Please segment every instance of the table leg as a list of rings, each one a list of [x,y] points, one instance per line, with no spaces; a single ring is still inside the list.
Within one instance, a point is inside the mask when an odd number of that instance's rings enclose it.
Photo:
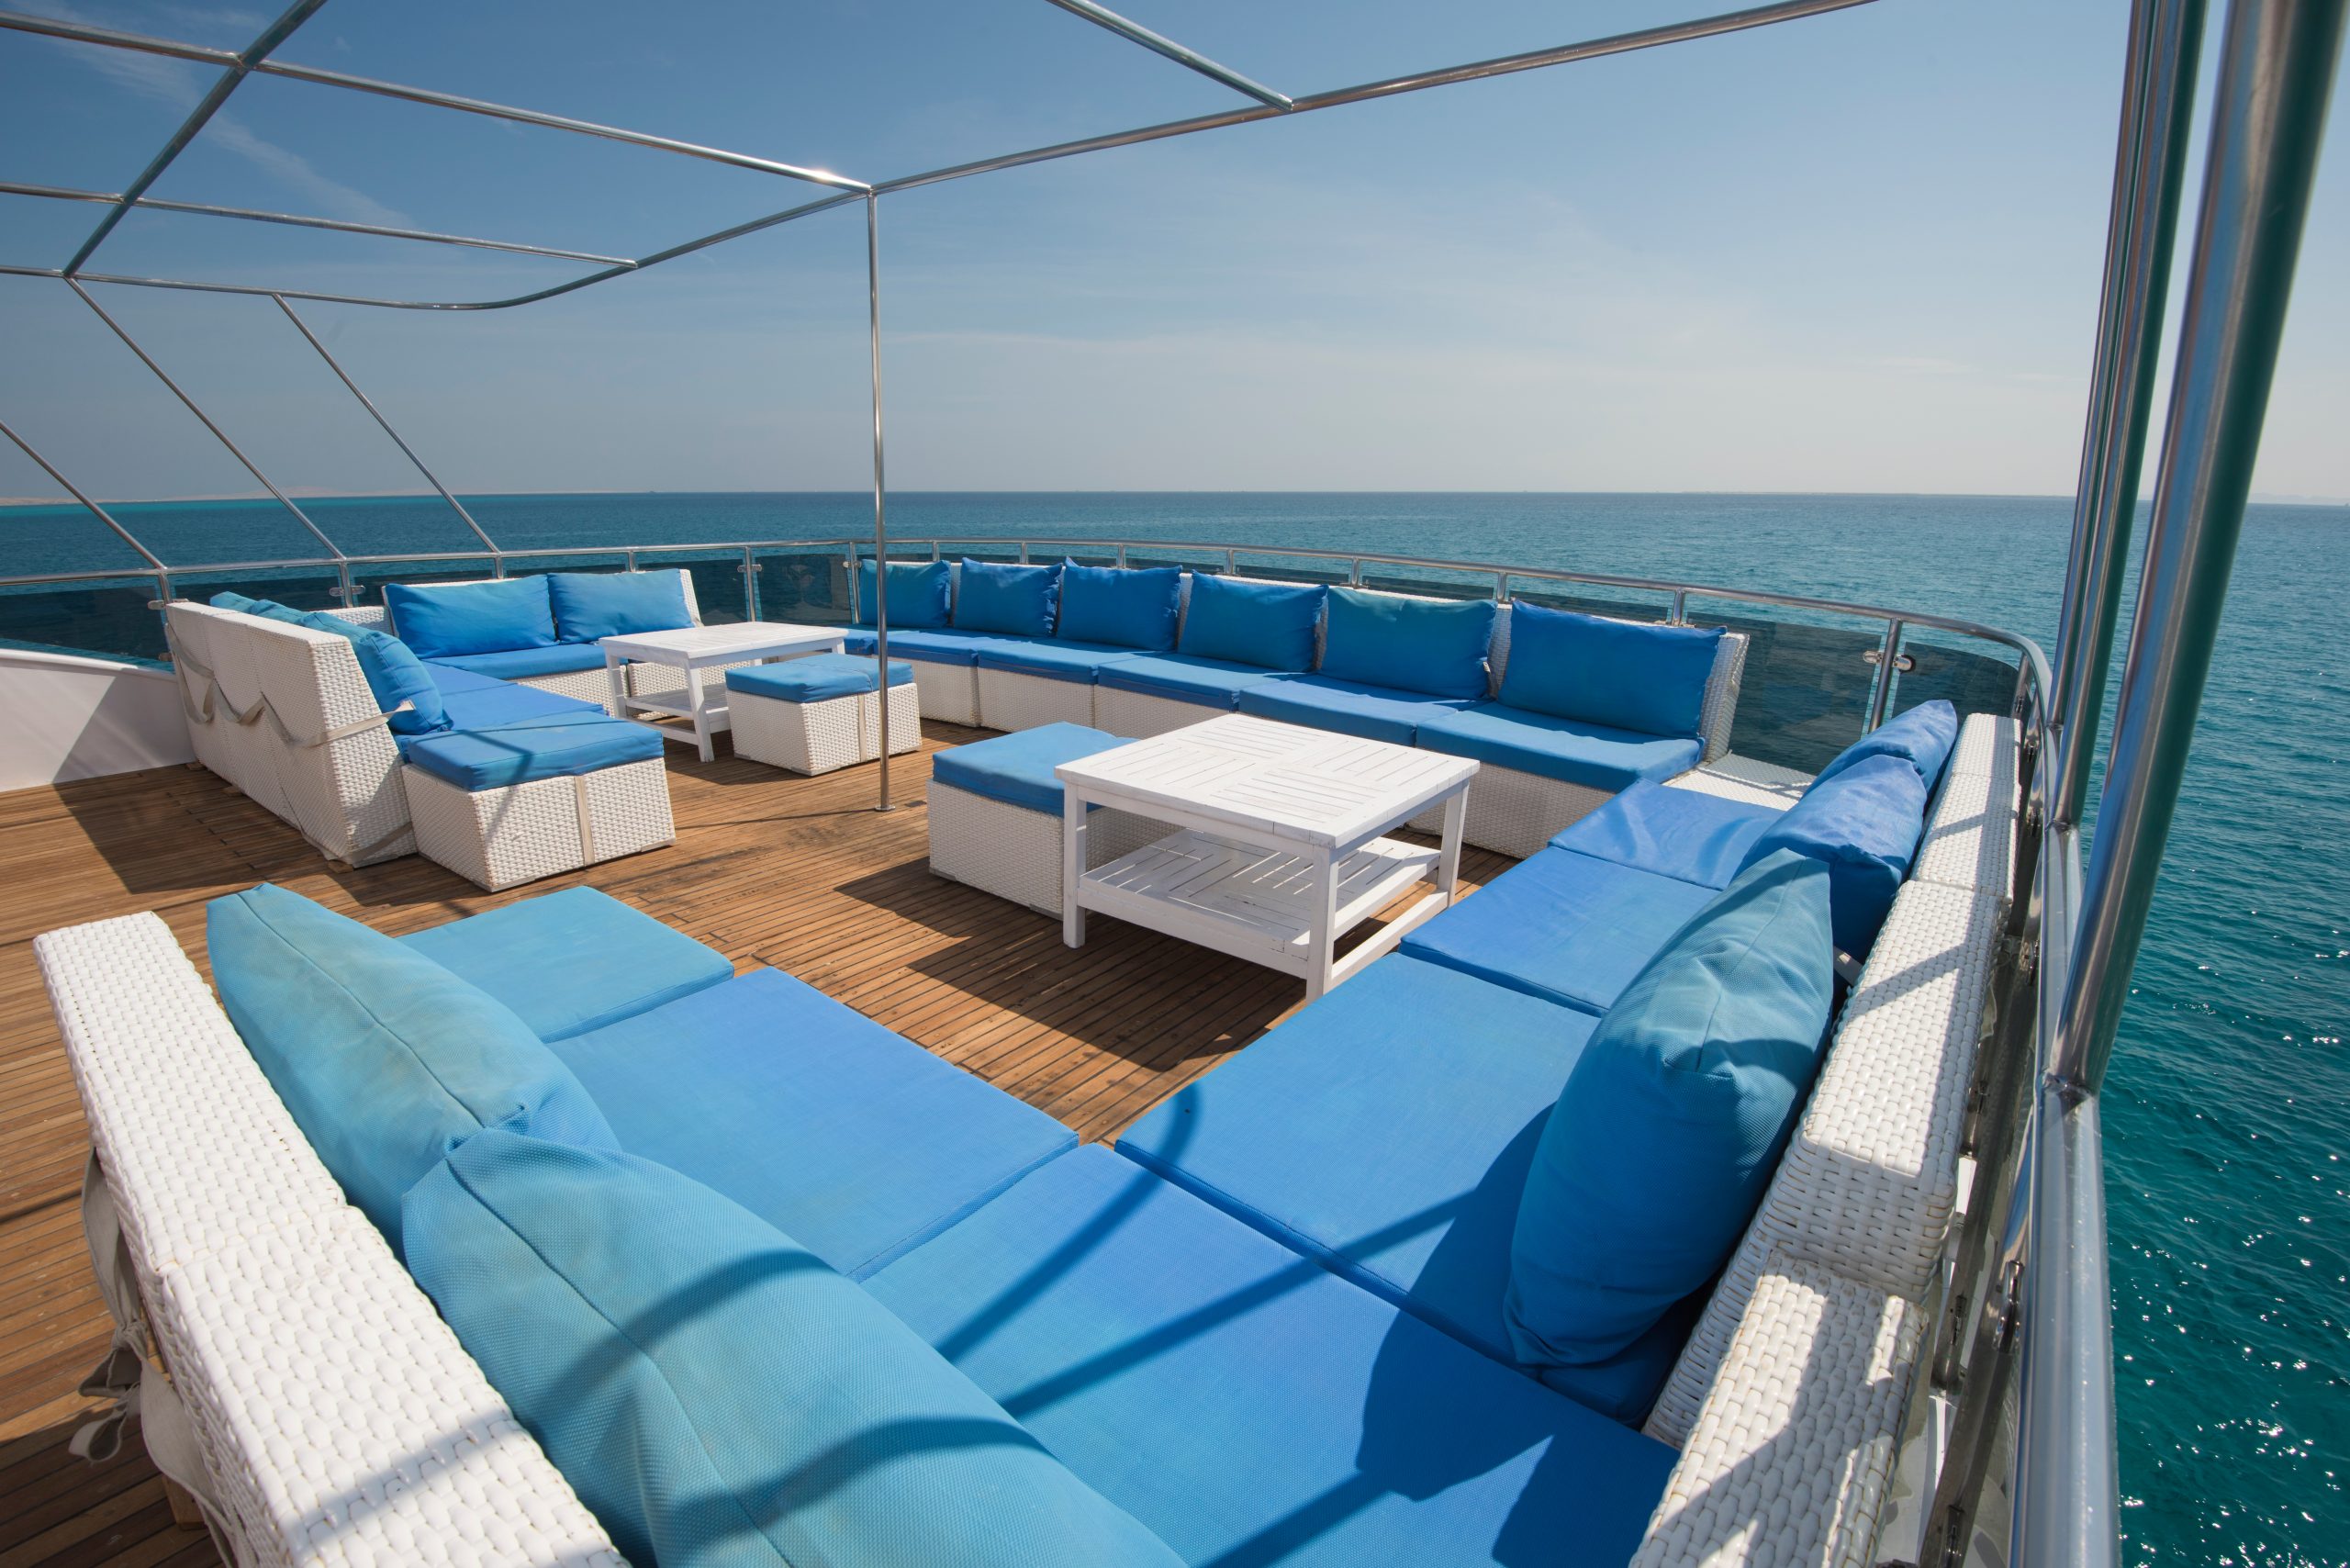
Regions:
[[[688,707],[692,713],[692,725],[699,758],[706,763],[714,760],[714,750],[711,743],[709,716],[706,711],[701,669],[689,664],[685,670]]]
[[[1079,901],[1080,884],[1087,860],[1087,807],[1076,785],[1064,784],[1062,879],[1063,933],[1065,945],[1073,948],[1081,946],[1085,938],[1085,913]]]
[[[1468,790],[1465,786],[1447,800],[1441,831],[1439,858],[1437,869],[1437,889],[1449,905],[1457,895],[1460,862],[1463,841]]]
[[[605,656],[608,689],[607,710],[610,717],[628,718],[625,662],[617,653],[607,651]]]
[[[1331,987],[1336,961],[1335,948],[1338,889],[1335,857],[1330,850],[1318,850],[1315,856],[1315,889],[1309,939],[1308,966],[1305,977],[1306,997],[1309,1002],[1325,995]]]

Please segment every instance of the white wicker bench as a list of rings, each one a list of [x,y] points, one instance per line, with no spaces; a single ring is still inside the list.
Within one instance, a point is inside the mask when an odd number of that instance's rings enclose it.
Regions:
[[[873,689],[812,700],[774,694],[776,680],[800,686],[821,666],[833,667],[831,655],[817,656],[748,668],[727,679],[727,700],[735,755],[811,777],[880,757],[882,698]],[[920,749],[920,695],[910,669],[903,679],[893,679],[889,695],[890,753],[897,756]],[[867,656],[837,655],[840,664],[854,664],[870,686],[874,660]],[[893,676],[905,661],[891,659]]]
[[[592,668],[526,677],[500,677],[514,683],[601,705],[609,704],[609,675],[600,659]],[[684,689],[683,675],[674,669],[656,666],[629,666],[624,676],[632,694],[643,697],[681,696]],[[397,634],[397,629],[385,604],[335,610],[334,614],[351,622]],[[660,568],[676,572],[691,624],[702,625],[690,571],[681,568]],[[461,581],[430,585],[435,587],[466,586]],[[473,583],[497,579],[467,579]]]

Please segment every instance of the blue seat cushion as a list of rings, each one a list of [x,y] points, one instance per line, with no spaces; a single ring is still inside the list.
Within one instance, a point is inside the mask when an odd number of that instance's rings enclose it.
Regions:
[[[1701,628],[1635,622],[1520,602],[1512,606],[1508,657],[1498,697],[1514,707],[1623,731],[1666,736],[1698,736],[1705,695],[1724,631],[1720,627]]]
[[[1082,566],[1072,561],[1063,563],[1055,635],[1070,641],[1154,652],[1170,652],[1175,646],[1183,572],[1178,567],[1131,568]]]
[[[411,1271],[470,1353],[629,1559],[666,1568],[787,1568],[789,1564],[956,1562],[983,1568],[1173,1568],[1179,1560],[1137,1524],[1085,1486],[1013,1419],[884,1308],[787,1235],[691,1180],[650,1161],[492,1132],[460,1144],[408,1198]]]
[[[1413,955],[1560,1004],[1597,1014],[1606,1012],[1660,949],[1716,895],[1712,889],[1563,849],[1546,847],[1404,937],[1403,948]]]
[[[683,571],[676,568],[648,571],[548,573],[546,582],[558,634],[565,643],[592,644],[600,638],[686,628],[695,623],[687,601]]]
[[[206,906],[207,942],[216,991],[239,1034],[316,1151],[351,1200],[399,1250],[401,1195],[439,1161],[449,1143],[497,1125],[603,1148],[618,1147],[594,1100],[526,1024],[508,1007],[414,949],[288,890],[265,883]]]
[[[1702,756],[1702,744],[1694,737],[1661,737],[1516,708],[1500,702],[1485,702],[1433,717],[1420,727],[1417,744],[1423,747],[1594,790],[1616,793],[1642,779],[1662,780],[1695,767]]]
[[[1908,760],[1930,793],[1938,781],[1957,738],[1959,722],[1955,707],[1947,700],[1936,700],[1917,705],[1862,737],[1841,753],[1815,776],[1814,786],[1874,756],[1897,756]]]
[[[1056,639],[1024,639],[1000,638],[979,649],[976,663],[979,667],[1091,685],[1102,668],[1138,656],[1133,647],[1102,643]]]
[[[621,1022],[560,1041],[554,1050],[601,1106],[621,1147],[693,1177],[798,1238],[830,1266],[856,1278],[954,1222],[1037,1165],[1075,1146],[1076,1136],[1060,1123],[783,973],[765,969],[705,988]]]
[[[982,562],[965,556],[958,570],[952,620],[957,630],[1044,637],[1053,635],[1061,574],[1059,565],[1013,565]]]
[[[1659,954],[1592,1034],[1539,1138],[1516,1216],[1505,1309],[1520,1361],[1532,1365],[1574,1365],[1618,1355],[1722,1270],[1761,1199],[1818,1068],[1832,998],[1828,876],[1819,863],[1784,850],[1746,869]]]
[[[326,611],[303,614],[297,623],[349,639],[377,708],[387,715],[387,724],[394,735],[422,734],[447,728],[450,723],[442,694],[425,666],[405,644],[377,630],[362,628]],[[409,705],[406,711],[397,711],[404,701]]]
[[[998,634],[951,629],[910,629],[901,632],[893,622],[889,635],[893,658],[901,655],[927,662],[967,666],[975,665],[980,650],[1002,640]],[[844,636],[845,652],[869,656],[878,653],[878,637],[871,631],[848,630]]]
[[[876,659],[843,654],[815,655],[731,668],[726,672],[725,686],[731,691],[792,703],[811,703],[872,693],[878,689]],[[890,682],[893,686],[912,684],[914,678],[911,664],[893,658],[890,663]]]
[[[1274,671],[1253,665],[1184,654],[1140,655],[1101,666],[1097,679],[1098,685],[1172,700],[1229,710],[1234,708],[1242,690],[1274,678]]]
[[[1634,1551],[1675,1457],[1664,1445],[1607,1420],[1493,1361],[1111,1151],[1091,1145],[1052,1161],[963,1222],[872,1276],[866,1287],[1000,1402],[1078,1475],[1191,1562],[1360,1568],[1367,1564],[1624,1564]]]
[[[1724,888],[1734,878],[1752,844],[1784,813],[1780,810],[1642,780],[1633,785],[1550,839],[1551,846],[1711,888]]]
[[[1065,801],[1064,788],[1053,770],[1059,765],[1130,743],[1102,731],[1065,722],[1045,725],[935,752],[932,760],[932,777],[936,782],[1013,805],[1060,817]]]
[[[471,583],[385,586],[385,599],[394,632],[421,658],[430,659],[546,646],[557,641],[550,595],[543,576]]]
[[[431,661],[432,666],[458,669],[505,681],[561,674],[569,674],[603,668],[606,662],[600,648],[591,644],[565,643],[542,646],[474,655],[464,655]]]
[[[446,681],[436,678],[453,729],[460,731],[492,728],[509,723],[558,719],[583,719],[605,712],[597,703],[491,678],[480,678],[480,683],[453,687]],[[441,667],[436,663],[428,665],[429,669]]]
[[[1327,594],[1327,623],[1320,671],[1330,678],[1452,699],[1475,700],[1488,695],[1488,654],[1498,605],[1490,600],[1437,601],[1348,588],[1332,588]]]
[[[596,889],[577,887],[523,900],[407,935],[399,940],[511,1009],[542,1040],[558,1040],[629,1017],[732,978],[734,968],[725,956]]]
[[[1453,714],[1466,705],[1464,701],[1430,697],[1419,691],[1374,685],[1323,675],[1282,676],[1249,686],[1238,693],[1237,710],[1243,713],[1410,746],[1421,724]]]
[[[891,563],[889,569],[889,618],[892,632],[901,627],[910,630],[946,627],[949,623],[953,569],[945,560],[921,564]],[[875,564],[867,559],[859,565],[856,623],[867,626],[875,624]]]
[[[1281,671],[1305,672],[1314,666],[1315,633],[1328,592],[1324,585],[1259,581],[1194,573],[1178,646],[1185,655]]]
[[[1907,756],[1877,754],[1816,780],[1796,803],[1766,827],[1746,852],[1747,867],[1779,850],[1791,848],[1828,865],[1837,947],[1859,960],[1866,958],[1910,868],[1923,830],[1927,788]]]
[[[591,712],[523,719],[491,727],[445,733],[420,738],[404,748],[404,761],[425,773],[470,792],[550,778],[585,775],[613,767],[662,758],[662,735],[647,726]]]
[[[449,699],[454,694],[496,690],[511,689],[511,683],[488,675],[485,675],[447,661],[422,661],[424,668],[442,695],[445,708]]]
[[[1382,958],[1147,1114],[1119,1140],[1120,1151],[1498,1361],[1516,1363],[1502,1308],[1518,1202],[1538,1137],[1597,1019],[1407,955]],[[1608,1417],[1637,1425],[1671,1372],[1690,1324],[1666,1324],[1612,1361],[1559,1370],[1553,1387]]]

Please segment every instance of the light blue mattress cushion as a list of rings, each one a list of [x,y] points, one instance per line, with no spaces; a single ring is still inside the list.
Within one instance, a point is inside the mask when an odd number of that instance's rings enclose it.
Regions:
[[[1913,707],[1852,743],[1821,769],[1813,781],[1815,786],[1874,756],[1896,756],[1908,759],[1930,792],[1936,785],[1956,741],[1960,722],[1953,704],[1937,699]]]
[[[602,637],[682,629],[693,625],[680,571],[673,569],[635,572],[560,572],[549,574],[546,580],[558,635],[564,643],[592,644]]]
[[[346,638],[352,643],[360,668],[380,711],[387,714],[387,726],[395,735],[425,734],[450,727],[442,693],[425,666],[404,643],[381,632],[361,628],[327,611],[304,613],[296,623]],[[409,705],[406,711],[397,711],[404,701]]]
[[[1673,1451],[1499,1365],[1136,1165],[1094,1145],[1052,1161],[970,1217],[870,1278],[867,1287],[999,1401],[1084,1481],[1164,1540],[1187,1562],[1361,1568],[1371,1564],[1550,1564],[1621,1567],[1634,1551],[1675,1457]]]
[[[452,584],[387,584],[383,590],[393,630],[420,658],[431,659],[546,646],[557,641],[550,595],[543,575],[482,582]]]
[[[1693,737],[1698,735],[1704,698],[1724,629],[1638,623],[1519,602],[1512,606],[1508,656],[1498,696],[1514,707],[1640,734]]]
[[[1547,847],[1412,932],[1402,941],[1404,952],[1593,1015],[1606,1012],[1657,953],[1716,895],[1713,889],[1567,850]]]
[[[1597,1019],[1405,955],[1381,959],[1151,1112],[1119,1139],[1119,1150],[1498,1361],[1516,1363],[1503,1310],[1516,1215],[1536,1141]],[[1604,1415],[1636,1426],[1670,1373],[1699,1301],[1606,1362],[1556,1370],[1553,1387]]]
[[[1795,805],[1770,824],[1747,851],[1745,864],[1750,866],[1778,850],[1790,848],[1826,864],[1830,872],[1836,946],[1857,959],[1866,958],[1910,868],[1923,830],[1927,789],[1907,756],[1880,753],[1816,781]]]
[[[596,889],[577,887],[526,899],[407,935],[399,940],[507,1005],[543,1040],[558,1040],[626,1018],[732,978],[734,969],[727,957]]]
[[[216,989],[226,1012],[302,1131],[350,1199],[400,1249],[400,1198],[441,1158],[449,1143],[492,1126],[516,1126],[552,1137],[608,1148],[618,1147],[595,1102],[527,1025],[508,1007],[414,949],[288,890],[266,883],[207,905],[207,940]]]
[[[1072,561],[1063,563],[1056,632],[1060,639],[1154,652],[1171,651],[1175,645],[1182,572],[1177,567],[1128,568],[1082,566]]]
[[[1596,790],[1617,792],[1640,780],[1666,779],[1696,766],[1702,754],[1702,744],[1693,737],[1662,737],[1521,709],[1500,702],[1485,702],[1434,717],[1419,727],[1417,744],[1423,747]]]
[[[1059,765],[1130,743],[1092,727],[1060,722],[938,751],[932,756],[932,777],[934,781],[993,800],[1060,817],[1065,799],[1064,788],[1053,770]]]
[[[891,631],[946,627],[949,623],[953,576],[951,565],[942,560],[921,564],[891,563],[889,569],[889,615]],[[875,564],[867,559],[859,566],[856,623],[870,627],[876,620]]]
[[[1329,678],[1460,700],[1481,700],[1488,695],[1488,654],[1497,606],[1491,600],[1435,601],[1348,588],[1332,588],[1327,593],[1327,624],[1320,671]]]
[[[1238,693],[1237,710],[1244,713],[1404,745],[1412,745],[1419,726],[1459,711],[1466,701],[1429,697],[1422,691],[1371,684],[1319,674],[1280,677],[1249,686]]]
[[[1195,704],[1232,711],[1241,691],[1274,678],[1275,672],[1252,665],[1185,654],[1140,655],[1101,666],[1097,678],[1097,685]]]
[[[490,727],[444,733],[419,738],[403,749],[405,763],[470,793],[556,778],[576,777],[631,763],[661,760],[664,743],[661,735],[647,726],[591,712],[523,719]]]
[[[1589,1039],[1539,1137],[1516,1219],[1505,1311],[1520,1361],[1532,1365],[1572,1366],[1618,1355],[1721,1271],[1759,1202],[1818,1067],[1833,988],[1826,868],[1793,852],[1777,852],[1741,873],[1630,985]]]
[[[436,678],[452,726],[457,730],[485,729],[520,722],[556,719],[581,719],[603,714],[605,711],[599,703],[490,678],[479,678],[479,682],[453,687],[448,681]],[[434,662],[428,664],[428,670],[444,667]]]
[[[952,622],[958,630],[1043,637],[1053,635],[1062,568],[1058,565],[1018,565],[990,563],[964,557],[957,573]]]
[[[1002,670],[1052,679],[1092,685],[1101,669],[1138,656],[1134,647],[1103,643],[1052,639],[1000,638],[979,649],[976,662],[980,668]]]
[[[555,1051],[603,1108],[621,1147],[685,1172],[794,1235],[832,1267],[856,1277],[957,1220],[1034,1167],[1075,1146],[1076,1135],[1058,1122],[779,971],[765,969],[708,987],[624,1021],[558,1042]]]
[[[576,1149],[493,1130],[461,1144],[409,1195],[410,1269],[466,1349],[630,1560],[671,1568],[952,1563],[985,1568],[1170,1568],[1179,1561],[1139,1525],[1083,1484],[1036,1439],[889,1312],[785,1233],[682,1175],[636,1157]]]
[[[543,646],[462,655],[431,661],[432,667],[458,669],[506,681],[602,669],[606,664],[601,649],[591,644],[564,643]]]
[[[975,665],[980,649],[1002,640],[999,634],[953,629],[901,629],[893,622],[889,633],[892,658],[903,657],[933,663],[967,666]],[[878,652],[878,637],[869,630],[848,629],[844,634],[844,652],[870,657]]]
[[[1185,655],[1281,671],[1304,672],[1314,667],[1315,633],[1327,595],[1326,586],[1251,580],[1194,573],[1179,645]]]
[[[842,654],[820,655],[732,668],[726,672],[725,685],[729,691],[794,703],[811,703],[871,693],[878,689],[877,659]],[[914,678],[911,664],[893,658],[890,663],[890,682],[893,686],[912,684]]]
[[[1550,839],[1550,846],[1717,890],[1734,879],[1752,844],[1784,813],[1780,808],[1762,806],[1642,780],[1636,783]]]

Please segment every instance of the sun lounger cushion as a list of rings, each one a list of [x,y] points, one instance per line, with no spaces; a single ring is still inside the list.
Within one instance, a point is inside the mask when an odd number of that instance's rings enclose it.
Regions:
[[[935,561],[924,564],[890,563],[889,569],[889,617],[891,629],[943,628],[949,624],[953,570],[947,562]],[[856,623],[868,626],[875,623],[875,563],[859,564]]]
[[[1098,642],[1081,642],[1058,639],[1004,639],[995,641],[979,650],[976,663],[980,668],[1002,670],[1052,679],[1092,685],[1101,668],[1137,656],[1134,647]]]
[[[1639,623],[1518,602],[1511,610],[1509,656],[1498,697],[1511,706],[1617,729],[1656,735],[1695,737],[1699,734],[1704,698],[1724,629]]]
[[[440,1159],[449,1143],[492,1126],[518,1126],[553,1137],[609,1148],[618,1147],[593,1099],[514,1012],[412,948],[288,890],[266,883],[207,905],[207,938],[216,989],[241,1036],[346,1195],[399,1248],[401,1195]]]
[[[1583,1048],[1538,1141],[1515,1226],[1505,1312],[1520,1361],[1531,1365],[1570,1365],[1618,1355],[1720,1271],[1757,1205],[1818,1067],[1833,991],[1827,874],[1820,863],[1785,850],[1751,865],[1668,946],[1613,1006]]]
[[[1247,688],[1238,694],[1239,712],[1405,745],[1411,745],[1420,725],[1450,715],[1466,705],[1462,700],[1431,697],[1419,690],[1369,684],[1326,674],[1281,676]]]
[[[1686,771],[1699,762],[1703,745],[1694,737],[1662,737],[1513,707],[1501,702],[1484,702],[1433,716],[1418,728],[1417,745],[1597,790],[1618,791],[1641,779],[1660,780]]]
[[[957,1220],[1035,1166],[1075,1146],[1076,1136],[1058,1122],[779,971],[766,969],[709,987],[617,1024],[561,1041],[554,1049],[602,1107],[621,1147],[685,1172],[797,1237],[830,1265],[856,1277]]]
[[[1064,787],[1053,771],[1058,765],[1130,743],[1099,729],[1060,722],[939,751],[933,755],[932,779],[992,800],[1060,816],[1065,800]]]
[[[648,726],[592,712],[549,715],[488,727],[450,732],[420,738],[404,749],[406,763],[470,793],[550,778],[581,776],[630,763],[659,760],[663,753],[662,736]]]
[[[549,573],[546,581],[558,634],[564,643],[591,644],[603,637],[681,629],[693,625],[681,571],[675,569],[650,571]]]
[[[1595,1014],[1606,1012],[1657,953],[1717,894],[1709,888],[1562,849],[1545,848],[1404,937],[1403,948],[1412,955],[1548,1001]]]
[[[579,887],[526,899],[401,937],[405,944],[508,1006],[543,1040],[560,1040],[626,1018],[732,978],[734,968],[725,956],[596,889]]]
[[[1488,655],[1497,605],[1489,600],[1436,601],[1347,588],[1332,588],[1327,593],[1327,624],[1320,672],[1329,678],[1454,699],[1473,700],[1488,696]]]
[[[1315,635],[1328,591],[1324,585],[1258,581],[1195,573],[1180,640],[1182,654],[1276,670],[1304,672],[1314,667]]]
[[[461,1143],[409,1195],[410,1269],[467,1350],[630,1560],[667,1568],[777,1568],[812,1563],[959,1563],[983,1568],[1177,1564],[1167,1547],[1076,1478],[1015,1420],[877,1302],[784,1233],[680,1174],[628,1155],[583,1150],[494,1131]]]
[[[453,584],[387,584],[383,591],[394,631],[420,658],[432,659],[552,645],[557,639],[550,595],[543,575],[491,581]]]
[[[1830,869],[1836,946],[1856,958],[1865,958],[1910,868],[1923,827],[1927,789],[1907,757],[1889,754],[1863,758],[1833,776],[1817,779],[1801,799],[1762,833],[1746,853],[1749,866],[1777,851],[1791,848],[1826,864]]]
[[[1231,710],[1242,690],[1274,678],[1274,671],[1253,665],[1182,654],[1161,655],[1138,655],[1102,665],[1097,675],[1098,685],[1186,702]]]
[[[932,663],[967,666],[974,666],[981,649],[1003,640],[997,634],[950,629],[901,630],[894,621],[889,632],[892,657],[903,656]],[[851,655],[874,655],[879,641],[873,632],[851,630],[844,633],[844,650]]]
[[[861,657],[843,654],[814,655],[732,668],[726,672],[725,682],[728,690],[785,702],[811,703],[870,693],[878,690],[877,661],[870,656]],[[893,658],[890,664],[890,681],[892,686],[911,684],[914,678],[911,664]]]
[[[1183,573],[1177,567],[1134,568],[1090,567],[1065,561],[1062,570],[1056,635],[1060,639],[1163,653],[1174,649]]]
[[[1013,565],[983,562],[966,557],[960,564],[952,617],[953,625],[958,630],[1044,637],[1053,635],[1062,569],[1058,565]]]
[[[1503,1312],[1514,1225],[1536,1140],[1598,1019],[1405,955],[1375,963],[1143,1118],[1118,1141],[1120,1151],[1498,1361],[1516,1361]],[[1606,1362],[1548,1370],[1557,1390],[1611,1418],[1638,1425],[1669,1374],[1701,1303],[1694,1298],[1685,1311]]]
[[[1836,756],[1814,777],[1815,786],[1874,756],[1897,756],[1908,760],[1930,792],[1934,788],[1955,744],[1959,726],[1955,707],[1946,700],[1935,700],[1912,708],[1864,735]]]
[[[388,728],[396,734],[426,734],[448,727],[450,722],[440,690],[423,664],[404,643],[379,631],[361,628],[329,612],[312,612],[299,616],[297,624],[347,638],[352,644],[363,675],[380,711],[386,714]],[[396,711],[403,702],[408,710]]]
[[[601,649],[591,644],[565,643],[548,645],[433,660],[429,667],[462,670],[505,681],[599,669],[606,664]]]
[[[549,719],[579,719],[604,713],[599,704],[492,678],[480,684],[455,688],[437,679],[453,728],[459,730],[479,729],[514,722]],[[436,662],[427,668],[440,668]]]
[[[1551,846],[1718,890],[1732,880],[1755,840],[1783,814],[1780,809],[1751,804],[1698,791],[1639,781],[1551,838]]]

